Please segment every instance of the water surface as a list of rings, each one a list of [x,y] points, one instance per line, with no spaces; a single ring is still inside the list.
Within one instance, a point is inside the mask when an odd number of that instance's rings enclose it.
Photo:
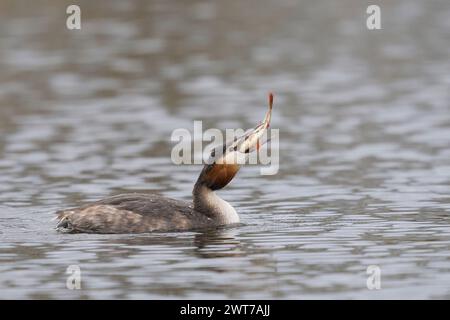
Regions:
[[[0,298],[121,298],[156,299],[179,298],[369,299],[406,298],[450,298],[450,30],[448,1],[382,1],[382,30],[368,31],[365,23],[367,3],[363,1],[181,1],[78,1],[82,11],[82,31],[65,29],[65,5],[59,1],[2,1],[0,12]],[[204,120],[204,128],[249,128],[263,117],[268,90],[276,93],[272,127],[280,129],[280,172],[274,176],[260,176],[258,167],[244,167],[229,187],[219,193],[239,211],[243,226],[198,232],[133,235],[69,235],[56,233],[51,219],[56,209],[122,192],[151,192],[188,200],[200,166],[174,166],[170,159],[172,131],[177,128],[193,129],[193,120]],[[65,270],[70,265],[78,265],[82,272],[82,290],[67,290]],[[381,267],[381,290],[368,290],[366,268],[372,264]]]

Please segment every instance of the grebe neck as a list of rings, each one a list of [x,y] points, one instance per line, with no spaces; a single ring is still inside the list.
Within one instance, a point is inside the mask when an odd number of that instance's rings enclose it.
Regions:
[[[194,187],[193,192],[193,196],[194,210],[202,213],[212,219],[216,220],[222,224],[228,224],[239,223],[240,219],[234,208],[227,202],[219,197],[212,189],[201,183],[197,183]]]

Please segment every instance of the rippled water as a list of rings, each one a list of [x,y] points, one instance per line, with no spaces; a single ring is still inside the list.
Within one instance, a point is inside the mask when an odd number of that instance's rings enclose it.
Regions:
[[[82,31],[70,31],[65,28],[66,6],[59,1],[1,1],[0,12],[0,298],[376,298],[450,298],[450,4],[446,1],[381,1],[382,30],[368,31],[365,23],[367,2],[361,1],[178,1],[78,1],[82,11]],[[54,210],[124,191],[156,192],[166,196],[188,199],[200,166],[174,166],[170,160],[170,133],[177,128],[193,128],[193,120],[204,120],[204,127],[232,128],[253,126],[265,112],[265,95],[270,89],[276,93],[272,127],[280,128],[281,166],[276,176],[260,176],[258,167],[245,167],[221,195],[236,207],[244,225],[215,231],[134,235],[71,235],[55,233],[52,219]],[[67,290],[65,268],[75,264],[82,270],[82,290]],[[372,264],[381,267],[381,290],[368,290],[366,268]]]

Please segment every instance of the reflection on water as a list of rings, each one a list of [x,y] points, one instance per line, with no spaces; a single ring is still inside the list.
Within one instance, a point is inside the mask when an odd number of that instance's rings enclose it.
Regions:
[[[368,31],[365,27],[365,4],[355,0],[302,2],[298,1],[180,1],[78,1],[82,9],[82,31],[70,31],[65,28],[65,6],[58,1],[2,1],[0,10],[0,298],[450,298],[450,182],[450,59],[450,5],[445,1],[382,1],[382,31]],[[275,176],[259,176],[259,168],[247,166],[221,195],[239,209],[243,226],[202,232],[140,235],[65,235],[54,232],[52,219],[54,209],[124,191],[154,192],[187,200],[200,167],[171,165],[170,157],[170,133],[177,128],[192,128],[194,120],[204,119],[204,128],[252,127],[265,111],[265,96],[269,89],[277,93],[272,126],[280,128],[280,172]],[[82,269],[82,291],[66,290],[66,268],[74,263]],[[367,266],[379,265],[382,273],[381,291],[366,289]]]

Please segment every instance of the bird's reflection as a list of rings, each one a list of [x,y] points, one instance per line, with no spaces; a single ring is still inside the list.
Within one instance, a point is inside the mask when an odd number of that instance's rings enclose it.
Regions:
[[[203,258],[215,258],[219,257],[242,256],[246,255],[245,245],[237,238],[238,231],[236,228],[226,227],[221,228],[210,229],[196,234],[194,238],[195,252],[196,256]]]
[[[142,234],[138,235],[126,235],[116,236],[106,239],[97,239],[97,243],[101,246],[114,247],[114,250],[105,250],[98,253],[98,258],[104,261],[110,258],[125,257],[139,253],[143,250],[148,250],[157,251],[159,246],[162,253],[168,248],[171,250],[179,250],[188,255],[193,255],[202,258],[211,258],[235,256],[242,256],[246,255],[245,245],[238,239],[238,229],[230,227],[223,227],[221,228],[213,228],[195,232]]]

